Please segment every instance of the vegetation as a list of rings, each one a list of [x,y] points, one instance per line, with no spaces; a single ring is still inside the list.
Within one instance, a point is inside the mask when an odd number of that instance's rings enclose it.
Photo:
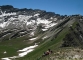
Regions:
[[[79,46],[81,46],[80,42],[79,41],[76,37],[75,34],[71,35],[72,33],[71,29],[67,27],[65,27],[58,35],[56,38],[51,41],[50,40],[46,42],[46,40],[44,43],[40,44],[40,46],[35,49],[35,50],[24,57],[19,59],[20,60],[24,60],[22,59],[27,60],[25,59],[30,60],[38,60],[36,59],[42,60],[46,60],[44,59],[49,60],[51,59],[49,58],[55,56],[56,58],[56,56],[52,54],[47,56],[48,57],[41,58],[41,57],[43,53],[44,52],[48,50],[49,48],[54,51],[52,52],[54,53],[58,52],[58,50],[63,49],[64,46],[65,48],[64,49],[69,49],[67,48],[66,47],[72,47],[73,50],[73,46],[75,48]],[[74,22],[74,24],[72,26],[73,29],[75,29],[77,22]],[[63,52],[64,50],[61,51]],[[79,47],[79,48],[80,48],[81,47]],[[59,56],[58,55],[58,57],[59,57]],[[60,57],[60,59],[61,59],[61,58]],[[57,51],[56,51],[56,50],[57,50]]]
[[[61,52],[67,52],[63,54],[65,54],[69,51],[73,50],[75,48],[80,47],[78,48],[82,47],[82,43],[79,41],[79,37],[77,37],[78,33],[79,32],[75,29],[78,23],[76,22],[74,22],[71,27],[65,26],[67,27],[63,27],[65,28],[61,30],[57,35],[57,37],[55,36],[56,37],[52,40],[44,40],[40,43],[42,44],[39,44],[39,46],[35,48],[35,50],[31,52],[27,55],[26,56],[21,58],[17,58],[16,60],[51,60],[56,58],[59,59],[66,59],[66,55],[63,55]],[[27,38],[28,35],[18,38],[14,38],[11,40],[5,41],[0,43],[0,58],[6,57],[10,57],[18,54],[17,53],[18,50],[28,46],[32,45],[37,42],[41,41],[42,40],[32,42],[28,40],[28,36]],[[43,53],[47,51],[49,49],[50,49],[54,52],[53,53],[47,56],[43,57],[42,58]],[[6,51],[8,52],[5,54],[1,53],[3,52]],[[62,54],[63,56],[60,55]],[[70,50],[67,50],[68,49]],[[58,53],[59,52],[61,53]],[[56,57],[57,56],[59,57]]]

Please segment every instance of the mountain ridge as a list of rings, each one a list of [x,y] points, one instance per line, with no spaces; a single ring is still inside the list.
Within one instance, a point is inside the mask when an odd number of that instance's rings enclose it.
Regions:
[[[0,55],[3,55],[1,56],[0,57],[1,58],[2,58],[6,60],[7,59],[13,60],[15,56],[15,59],[23,60],[22,59],[27,59],[29,60],[29,58],[32,60],[34,59],[37,60],[37,58],[41,57],[44,51],[45,51],[50,48],[51,49],[52,49],[55,53],[56,49],[61,49],[65,48],[64,49],[68,47],[80,48],[82,49],[83,44],[82,39],[83,41],[83,16],[78,14],[79,15],[69,15],[71,16],[56,14],[53,12],[47,12],[43,10],[37,9],[31,9],[23,8],[25,9],[14,8],[13,6],[9,5],[3,5],[5,6],[0,6],[0,49],[1,47],[0,51]],[[34,50],[33,47],[32,48],[31,52],[32,50],[32,52],[28,54],[24,54],[24,55],[21,59],[20,56],[19,55],[24,53],[28,53],[28,48],[26,47],[28,47],[31,49],[31,47],[30,48],[29,46],[34,46]],[[25,48],[25,51],[21,51],[21,49],[22,49]],[[20,51],[22,52],[17,52]],[[8,58],[3,58],[6,57]],[[35,47],[35,46],[38,46],[36,47]]]
[[[35,35],[32,33],[36,33],[36,29],[37,29],[39,25],[40,28],[40,25],[42,29],[40,30],[43,31],[47,31],[49,28],[54,26],[55,24],[56,26],[60,19],[62,20],[68,17],[66,16],[67,17],[62,16],[61,18],[59,14],[56,14],[52,12],[47,12],[43,10],[34,9],[36,10],[30,9],[25,9],[27,8],[21,9],[16,9],[19,11],[15,11],[16,8],[12,7],[14,6],[8,5],[3,5],[5,6],[0,6],[1,7],[0,10],[1,15],[0,16],[0,27],[1,29],[0,30],[8,29],[12,30],[13,29],[17,29],[18,32],[19,28],[21,30],[26,30],[28,32],[32,31],[32,32],[28,34],[33,35]]]

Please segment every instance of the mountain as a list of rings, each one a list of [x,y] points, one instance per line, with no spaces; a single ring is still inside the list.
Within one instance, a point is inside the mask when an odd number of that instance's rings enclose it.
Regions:
[[[13,6],[9,5],[3,5],[5,6],[0,6],[0,30],[4,32],[0,34],[2,35],[0,37],[4,37],[4,35],[7,36],[5,35],[10,35],[12,33],[16,33],[12,35],[8,38],[19,37],[22,35],[24,35],[28,33],[30,36],[34,36],[35,34],[40,33],[39,31],[45,32],[46,31],[50,29],[48,28],[50,28],[67,19],[67,16],[61,16],[58,14],[53,13],[55,12],[47,12],[43,10],[35,9],[36,10],[31,9],[27,9],[27,8],[22,9],[14,8]]]
[[[50,48],[51,49],[55,51],[56,47],[57,49],[60,48],[65,49],[66,47],[83,48],[82,46],[83,46],[83,17],[82,15],[73,15],[69,16],[65,15],[56,14],[53,12],[46,12],[45,10],[33,9],[29,9],[25,8],[21,9],[12,7],[14,6],[8,5],[2,5],[4,6],[0,6],[0,52],[1,50],[0,55],[2,55],[0,58],[3,60],[11,59],[11,60],[15,58],[21,60],[26,58],[29,59],[33,60],[35,57],[35,60],[40,57],[43,53],[43,51],[45,51]],[[23,50],[19,50],[22,49],[23,49],[24,47],[25,49]],[[23,58],[19,59],[20,57],[24,57]],[[23,55],[24,52],[25,53],[27,53],[27,54],[25,54]],[[30,53],[29,54],[28,53],[28,52],[32,52]],[[33,48],[34,46],[35,50]],[[26,51],[27,52],[25,52],[23,51]],[[22,55],[21,54],[22,51],[23,53],[22,52]],[[6,57],[8,58],[3,58]],[[27,47],[26,49],[25,47]],[[4,51],[4,55],[3,53]],[[38,48],[35,48],[36,47]],[[30,50],[31,49],[33,50]],[[31,51],[28,51],[29,50]],[[12,56],[14,57],[11,57]],[[32,56],[34,57],[31,57]],[[30,58],[27,58],[28,57]]]

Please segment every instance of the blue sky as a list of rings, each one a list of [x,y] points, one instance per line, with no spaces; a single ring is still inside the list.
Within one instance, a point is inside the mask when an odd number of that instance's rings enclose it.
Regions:
[[[58,13],[56,14],[66,15],[64,14],[70,15],[75,14],[79,14],[83,15],[83,0],[0,0],[0,5],[12,5],[17,8],[28,8],[29,9],[30,8],[35,9],[39,9],[48,11]]]

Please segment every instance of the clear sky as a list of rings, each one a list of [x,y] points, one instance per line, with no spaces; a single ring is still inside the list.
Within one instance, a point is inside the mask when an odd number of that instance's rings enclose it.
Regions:
[[[75,14],[79,14],[83,15],[83,0],[0,0],[0,6],[3,5],[12,5],[16,8],[26,8],[30,9],[28,8],[37,9],[46,10],[47,11],[54,12],[58,14],[65,15],[65,14],[70,15]]]

